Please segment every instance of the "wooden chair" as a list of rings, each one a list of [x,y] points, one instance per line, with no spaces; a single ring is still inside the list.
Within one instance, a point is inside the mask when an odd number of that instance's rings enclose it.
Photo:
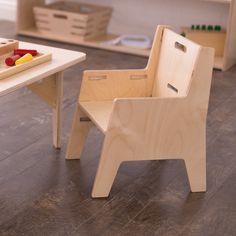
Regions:
[[[90,127],[95,125],[105,134],[105,138],[98,168],[92,193],[92,197],[107,197],[109,193],[120,164],[125,161],[172,159],[184,159],[192,192],[206,191],[206,122],[214,56],[214,49],[202,47],[173,32],[165,26],[158,26],[148,64],[145,69],[137,70],[117,70],[85,71],[83,79],[77,108],[75,114],[67,152],[67,159],[79,159]]]

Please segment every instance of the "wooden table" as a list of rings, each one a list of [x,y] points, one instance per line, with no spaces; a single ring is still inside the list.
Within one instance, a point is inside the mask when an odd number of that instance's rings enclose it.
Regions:
[[[53,110],[53,144],[55,148],[60,148],[61,143],[60,139],[61,133],[61,115],[63,95],[63,71],[70,67],[79,63],[85,60],[86,56],[84,53],[62,49],[34,44],[24,42],[20,42],[20,47],[28,49],[35,49],[39,51],[39,52],[52,53],[52,61],[44,63],[5,79],[0,80],[0,96],[4,96],[21,88],[26,87],[43,99]]]

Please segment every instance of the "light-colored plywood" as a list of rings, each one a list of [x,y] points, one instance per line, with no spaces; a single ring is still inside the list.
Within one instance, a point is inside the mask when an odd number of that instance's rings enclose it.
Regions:
[[[55,148],[59,149],[61,146],[61,130],[62,116],[62,112],[63,94],[63,72],[60,72],[55,75],[55,86],[56,90],[55,105],[53,108],[53,144]]]
[[[84,113],[78,105],[76,105],[76,110],[74,115],[72,127],[69,140],[68,142],[68,146],[66,156],[67,159],[80,159],[81,154],[83,150],[84,145],[86,141],[87,136],[90,129],[93,125],[93,123],[89,120],[88,119],[87,115]]]
[[[211,81],[214,58],[214,49],[203,47],[184,38],[164,27],[159,27],[155,38],[150,59],[145,72],[146,81],[143,85],[132,84],[129,79],[131,74],[135,74],[134,71],[88,71],[84,73],[78,107],[83,111],[87,119],[98,127],[105,134],[105,138],[93,189],[92,197],[107,197],[110,191],[120,164],[125,161],[172,159],[184,159],[192,192],[206,191],[206,122]],[[73,128],[70,142],[75,147],[76,139],[79,135]],[[122,85],[104,96],[105,86],[109,92],[120,83]],[[67,153],[73,152],[73,147],[69,144]],[[77,153],[81,154],[83,140]],[[152,84],[151,94],[149,94],[149,88],[148,84]],[[144,73],[137,69],[137,75]],[[73,159],[73,155],[68,158]],[[124,90],[124,96],[121,95]],[[94,97],[92,94],[96,91]],[[91,93],[87,91],[91,89]]]
[[[8,53],[13,51],[13,50],[18,48],[19,44],[20,43],[16,40],[10,39],[0,38],[0,56],[1,56]]]
[[[227,4],[231,3],[232,0],[202,0],[200,1],[214,2],[220,3]]]
[[[169,28],[169,26],[158,26],[154,38],[154,42],[152,47],[147,65],[148,74],[150,79],[149,80],[149,91],[148,96],[151,96],[153,92],[154,83],[155,83],[154,79],[156,75],[156,71],[158,70],[159,62],[158,64],[156,60],[160,57],[161,45],[161,43],[165,29]]]
[[[220,57],[218,56],[222,57],[224,56],[224,52],[226,41],[226,32],[222,30],[223,31],[218,31],[198,30],[192,30],[188,28],[183,28],[183,32],[185,33],[187,38],[203,46],[207,47],[211,47],[215,49],[215,56]]]
[[[184,96],[188,93],[191,82],[190,79],[192,75],[193,71],[194,65],[197,60],[199,48],[193,43],[190,44],[186,43],[186,39],[182,37],[178,37],[178,41],[176,38],[176,33],[172,32],[166,29],[162,36],[161,50],[159,55],[158,68],[154,71],[155,75],[153,90],[152,96],[163,97],[169,97]],[[167,62],[169,62],[168,67],[168,71],[167,68]],[[152,60],[156,61],[155,59]]]
[[[35,23],[34,19],[33,8],[35,6],[42,6],[45,2],[45,0],[17,0],[17,16],[16,23],[17,21],[16,28],[17,32],[18,32],[22,29],[30,28],[31,27],[35,27]]]
[[[34,83],[26,87],[29,89],[34,93],[43,99],[49,106],[54,107],[56,106],[56,86],[55,75],[54,75]]]
[[[215,57],[214,60],[214,68],[217,69],[222,70],[224,65],[224,57],[223,56],[221,57]]]
[[[119,97],[125,97],[134,96],[138,97],[142,96],[146,96],[149,94],[148,87],[148,76],[147,72],[144,68],[143,70],[113,70],[107,71],[109,70],[95,71],[84,71],[83,84],[80,91],[80,101],[87,101],[106,100],[110,100]]]
[[[155,58],[159,57],[161,41],[163,34],[164,26],[159,26],[154,39],[156,43],[153,47],[151,51],[150,58],[146,68],[137,70],[95,70],[85,71],[83,75],[83,82],[81,86],[79,100],[80,102],[95,101],[100,101],[102,100],[109,101],[116,98],[123,97],[144,97],[151,96],[152,94],[154,78],[157,68],[157,63],[155,63]]]
[[[43,81],[36,82],[26,87],[29,89],[35,94],[37,95],[45,101],[53,110],[53,144],[55,148],[60,148],[61,144],[61,139],[60,141],[61,134],[62,112],[63,90],[63,72],[58,72],[58,73],[42,80]]]
[[[42,34],[50,32],[60,34],[62,34],[62,28],[64,37],[71,37],[73,34],[78,40],[83,39],[87,39],[96,37],[96,36],[105,34],[111,16],[112,8],[100,6],[92,4],[79,3],[73,2],[65,2],[62,1],[43,6],[38,6],[34,7],[34,10],[36,25],[38,29]]]
[[[113,101],[96,101],[92,102],[81,102],[79,103],[80,109],[84,111],[84,112],[100,130],[104,133],[106,132],[108,127],[109,121],[112,111],[113,105]]]
[[[233,66],[236,62],[236,21],[236,4],[235,0],[230,2],[230,11],[228,21],[227,33],[225,49],[224,56],[224,62],[223,69],[224,71],[228,69]]]

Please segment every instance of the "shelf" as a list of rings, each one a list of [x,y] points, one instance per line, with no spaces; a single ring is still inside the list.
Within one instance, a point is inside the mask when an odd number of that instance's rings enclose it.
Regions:
[[[53,33],[42,34],[35,28],[31,28],[22,30],[24,29],[19,30],[18,34],[26,36],[29,36],[39,38],[47,39],[55,41],[70,43],[78,45],[102,49],[119,52],[136,55],[147,57],[149,56],[150,50],[141,49],[129,47],[118,45],[113,45],[105,44],[104,42],[115,38],[119,36],[111,34],[108,34],[104,36],[97,37],[96,39],[83,41],[85,40],[78,40],[78,38],[72,36],[69,38],[62,35],[52,34]]]
[[[33,37],[68,43],[107,50],[124,53],[148,57],[150,53],[150,50],[141,49],[118,45],[113,45],[105,44],[105,41],[109,41],[119,36],[118,35],[108,34],[102,37],[97,38],[92,40],[80,40],[75,36],[71,37],[67,37],[62,35],[58,35],[50,33],[42,34],[38,32],[35,26],[35,22],[34,15],[32,10],[34,6],[43,6],[46,0],[17,0],[17,34]],[[217,45],[224,45],[224,47],[220,47],[216,54],[215,63],[214,67],[217,69],[220,69],[224,71],[228,69],[236,63],[236,46],[235,42],[236,36],[236,0],[200,0],[210,3],[228,4],[229,5],[227,25],[226,28],[226,36],[224,40],[223,37],[219,40],[213,40],[214,44],[213,47],[217,42]],[[199,43],[204,45],[204,43],[200,42]],[[212,39],[213,32],[211,36]]]
[[[148,57],[150,52],[149,50],[139,49],[128,47],[116,45],[110,45],[104,44],[104,41],[113,39],[118,36],[110,34],[103,37],[97,38],[96,41],[80,41],[75,37],[68,38],[60,35],[50,34],[39,34],[39,33],[36,28],[31,28],[26,30],[22,30],[18,33],[21,35],[28,36],[56,41],[70,43],[78,45],[86,46],[90,47],[103,49],[107,50],[120,52],[130,54]],[[223,66],[223,57],[216,57],[215,60],[214,68],[222,70]]]
[[[150,51],[148,50],[133,48],[122,46],[109,45],[105,45],[103,42],[106,40],[110,40],[116,37],[118,36],[116,36],[111,34],[104,36],[106,37],[101,37],[95,41],[78,41],[78,39],[73,37],[68,39],[60,35],[50,34],[39,34],[39,32],[34,28],[30,28],[32,29],[22,30],[18,33],[21,35],[28,36],[45,39],[49,39],[54,41],[70,43],[78,45],[86,46],[96,48],[119,52],[148,57]],[[214,68],[222,70],[223,66],[223,57],[216,57],[215,60]]]
[[[215,57],[214,68],[217,69],[223,70],[224,68],[224,56],[223,58],[225,47],[226,37],[226,33],[224,30],[220,31],[216,31],[198,30],[193,30],[190,28],[185,27],[181,29],[185,34],[187,38],[203,46],[215,48]]]
[[[226,4],[230,4],[231,2],[231,0],[203,0],[201,1],[209,2],[213,2]]]

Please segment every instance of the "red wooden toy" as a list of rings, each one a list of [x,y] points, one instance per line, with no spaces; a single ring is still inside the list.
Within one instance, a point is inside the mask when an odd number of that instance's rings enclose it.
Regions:
[[[14,55],[5,59],[5,62],[7,66],[14,66],[15,65],[15,61],[16,61],[20,58],[22,57],[19,55]]]
[[[15,49],[14,51],[14,55],[18,55],[23,56],[28,53],[32,55],[32,56],[36,56],[38,54],[37,50],[33,50],[23,49]]]

